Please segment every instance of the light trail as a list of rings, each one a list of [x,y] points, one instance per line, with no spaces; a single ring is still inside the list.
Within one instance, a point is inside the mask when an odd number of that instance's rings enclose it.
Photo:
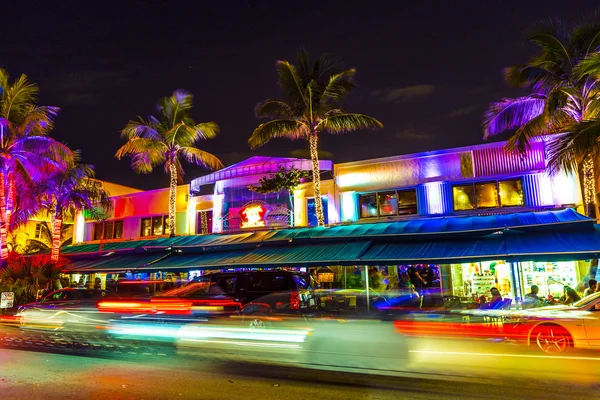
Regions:
[[[592,361],[600,361],[600,358],[590,357],[561,356],[535,355],[516,354],[496,353],[483,353],[471,352],[443,351],[421,350],[409,350],[409,353],[429,354],[434,355],[459,355],[470,356],[493,357],[501,357],[524,358],[547,359],[575,360]]]

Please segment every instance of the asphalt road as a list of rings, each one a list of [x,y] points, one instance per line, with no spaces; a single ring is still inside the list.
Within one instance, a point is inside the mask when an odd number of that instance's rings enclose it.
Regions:
[[[456,375],[452,378],[445,376],[410,374],[406,377],[382,377],[259,365],[235,364],[178,356],[129,356],[114,358],[103,358],[32,351],[0,349],[0,392],[5,399],[146,399],[283,399],[287,400],[302,399],[469,399],[582,399],[597,398],[599,387],[594,385],[530,381],[525,379],[510,380],[491,377],[485,379]]]

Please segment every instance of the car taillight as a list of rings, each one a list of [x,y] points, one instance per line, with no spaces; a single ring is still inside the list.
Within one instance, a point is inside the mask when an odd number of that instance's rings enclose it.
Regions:
[[[290,294],[290,310],[299,310],[300,308],[300,299],[299,292],[295,291],[292,291]]]

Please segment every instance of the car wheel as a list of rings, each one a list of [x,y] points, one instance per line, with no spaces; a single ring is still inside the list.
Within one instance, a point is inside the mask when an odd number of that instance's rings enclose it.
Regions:
[[[562,327],[555,325],[544,325],[536,328],[531,335],[530,342],[535,344],[542,352],[549,354],[560,354],[568,351],[572,344],[572,339],[569,333]]]

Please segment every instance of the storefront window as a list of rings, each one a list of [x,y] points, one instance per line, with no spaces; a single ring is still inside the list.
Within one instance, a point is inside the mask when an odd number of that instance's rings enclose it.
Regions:
[[[579,280],[576,266],[576,262],[520,262],[522,278],[522,285],[524,293],[529,293],[531,286],[536,284],[539,288],[539,297],[551,295],[556,298],[560,298],[564,293],[564,286],[567,285],[575,289]]]
[[[485,183],[475,183],[476,200],[476,204],[477,208],[495,208],[499,207],[498,198],[497,186],[496,182],[489,182]]]
[[[382,216],[396,215],[398,212],[398,201],[395,190],[392,192],[384,192],[378,193],[378,201],[379,215]]]
[[[523,206],[523,192],[521,180],[509,180],[505,181],[498,181],[500,198],[500,203],[502,207],[519,206]]]
[[[477,299],[482,295],[489,298],[491,295],[490,290],[494,287],[498,289],[504,298],[513,298],[513,292],[514,284],[510,264],[503,261],[488,261],[482,262],[459,264],[451,264],[452,295]]]
[[[169,220],[168,216],[163,216],[163,231],[165,235],[170,235],[171,231],[170,229]]]
[[[474,188],[472,184],[466,185],[457,185],[453,186],[453,191],[454,209],[457,211],[467,210],[471,210],[475,209],[475,203]]]
[[[359,196],[360,212],[360,217],[363,218],[377,217],[377,194],[368,194]]]
[[[397,192],[398,200],[398,214],[402,215],[417,214],[417,201],[416,190],[403,190]]]
[[[141,221],[141,236],[152,236],[152,219],[150,218],[142,218]]]

